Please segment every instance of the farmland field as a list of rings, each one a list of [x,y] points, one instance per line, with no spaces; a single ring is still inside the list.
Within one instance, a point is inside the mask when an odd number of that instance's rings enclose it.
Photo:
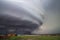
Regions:
[[[60,40],[60,36],[13,36],[15,37],[10,37],[6,39],[1,39],[0,37],[0,40]]]

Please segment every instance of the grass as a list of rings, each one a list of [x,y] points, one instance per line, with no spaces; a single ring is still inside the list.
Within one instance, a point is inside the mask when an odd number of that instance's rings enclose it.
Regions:
[[[6,39],[0,39],[1,40],[60,40],[60,36],[13,36],[15,37],[11,37]]]

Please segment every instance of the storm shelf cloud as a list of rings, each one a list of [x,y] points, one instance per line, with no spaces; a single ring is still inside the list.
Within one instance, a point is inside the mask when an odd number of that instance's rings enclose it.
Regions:
[[[41,11],[39,11],[41,9],[37,8],[38,7],[37,5],[34,5],[34,1],[31,0],[30,2],[29,1],[19,0],[24,2],[20,2],[18,0],[0,0],[0,4],[1,6],[0,6],[0,33],[2,33],[2,34],[8,34],[8,33],[16,33],[16,34],[32,34],[33,31],[36,30],[37,28],[43,24],[44,15],[42,14],[43,13],[42,10]],[[31,4],[30,3],[31,2]],[[29,3],[28,2],[29,2]],[[37,7],[36,6],[37,6]]]
[[[51,34],[60,33],[59,31],[60,29],[59,30],[60,26],[60,0],[0,0],[0,33],[4,34],[9,33],[23,34]],[[43,25],[42,26],[42,24],[43,24]]]

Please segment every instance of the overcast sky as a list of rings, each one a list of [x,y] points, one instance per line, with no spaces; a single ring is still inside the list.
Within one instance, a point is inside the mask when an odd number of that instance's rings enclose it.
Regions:
[[[51,33],[60,33],[59,29],[60,30],[60,0],[41,0],[41,5],[39,6],[39,2],[38,1],[40,1],[40,0],[37,1],[35,0],[33,2],[37,3],[35,5],[37,5],[39,8],[42,5],[43,10],[45,10],[46,13],[45,13],[46,15],[45,16],[46,16],[46,20],[43,25],[38,30],[34,31],[34,33],[37,33],[37,34],[51,34]],[[37,15],[35,14],[36,12],[35,12],[36,10],[33,12],[34,14],[31,15]],[[34,6],[32,5],[32,8],[34,8]],[[30,7],[31,5],[28,5]],[[29,9],[29,10],[32,11]],[[24,6],[26,6],[24,5]],[[38,3],[37,2],[38,2]],[[32,3],[31,3],[32,4]],[[38,4],[38,5],[37,4]],[[26,8],[25,8],[26,9]],[[38,11],[39,12],[39,11]],[[17,15],[16,15],[17,16]],[[19,16],[20,16],[20,15]]]
[[[38,34],[50,34],[54,33],[52,34],[56,33],[60,33],[60,0],[41,0],[41,4],[42,4],[44,11],[45,9],[47,19],[45,23],[40,27],[40,30],[39,28],[37,33],[37,31],[34,31]]]

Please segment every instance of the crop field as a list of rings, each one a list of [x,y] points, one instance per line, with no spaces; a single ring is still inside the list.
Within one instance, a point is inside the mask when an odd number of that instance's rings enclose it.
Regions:
[[[0,38],[0,40],[60,40],[60,36],[41,36],[37,35],[39,36],[17,36],[11,37],[4,39]]]

